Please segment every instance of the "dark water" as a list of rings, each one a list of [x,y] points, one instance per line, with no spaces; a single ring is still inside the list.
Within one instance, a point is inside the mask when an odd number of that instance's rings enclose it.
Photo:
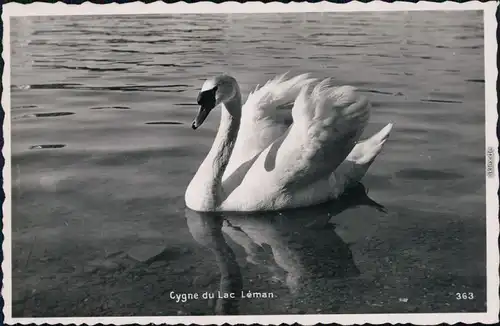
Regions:
[[[301,313],[426,312],[485,311],[485,270],[484,80],[482,14],[477,12],[375,13],[157,16],[16,18],[12,22],[12,134],[13,316],[155,315],[232,313],[255,314]],[[372,122],[366,133],[370,135],[388,122],[396,123],[390,139],[360,186],[336,202],[317,207],[283,213],[237,216],[203,216],[184,208],[184,190],[210,146],[219,120],[215,113],[197,132],[188,127],[197,109],[195,102],[202,80],[224,71],[236,76],[244,94],[273,76],[289,70],[295,73],[311,72],[316,77],[333,76],[339,84],[351,84],[365,91],[373,102]],[[190,294],[219,291],[273,293],[274,297],[231,300],[192,300],[181,304],[170,298],[170,291]],[[455,292],[473,293],[473,300],[456,300]]]

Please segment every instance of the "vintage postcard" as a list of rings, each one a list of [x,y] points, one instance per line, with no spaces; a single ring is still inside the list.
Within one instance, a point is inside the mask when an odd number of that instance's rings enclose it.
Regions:
[[[409,323],[418,324],[497,322],[499,313],[498,180],[496,28],[495,3],[374,3],[212,3],[90,4],[6,4],[3,8],[3,53],[4,165],[3,244],[3,311],[6,324],[159,324],[317,324]]]

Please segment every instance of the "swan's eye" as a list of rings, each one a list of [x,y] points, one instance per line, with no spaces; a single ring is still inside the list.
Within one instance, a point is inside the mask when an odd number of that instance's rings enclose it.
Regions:
[[[217,86],[215,86],[215,87],[209,90],[204,91],[200,92],[197,98],[197,102],[200,106],[208,108],[212,108],[215,107],[216,99],[215,94],[216,96]]]

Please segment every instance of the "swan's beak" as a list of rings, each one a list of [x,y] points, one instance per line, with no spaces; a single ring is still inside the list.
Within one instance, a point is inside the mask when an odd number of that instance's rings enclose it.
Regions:
[[[192,129],[196,129],[203,123],[210,112],[216,105],[216,98],[217,86],[215,86],[211,89],[205,90],[199,93],[197,100],[197,102],[200,106],[198,113],[194,120],[192,124]]]
[[[207,107],[201,106],[199,109],[198,113],[193,121],[192,125],[192,129],[196,129],[200,126],[201,126],[212,109]]]

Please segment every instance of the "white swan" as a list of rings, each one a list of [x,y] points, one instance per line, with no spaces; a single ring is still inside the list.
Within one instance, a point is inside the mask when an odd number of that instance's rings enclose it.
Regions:
[[[216,106],[221,105],[221,120],[213,145],[186,190],[185,201],[188,208],[197,211],[270,211],[309,206],[336,198],[351,184],[356,184],[363,176],[381,149],[392,128],[391,122],[368,140],[357,142],[369,120],[370,106],[367,99],[350,86],[333,87],[330,78],[320,81],[305,74],[289,79],[285,74],[270,81],[250,94],[243,108],[240,91],[237,81],[229,75],[222,75],[209,79],[204,83],[197,99],[200,109],[191,127],[196,130]]]

